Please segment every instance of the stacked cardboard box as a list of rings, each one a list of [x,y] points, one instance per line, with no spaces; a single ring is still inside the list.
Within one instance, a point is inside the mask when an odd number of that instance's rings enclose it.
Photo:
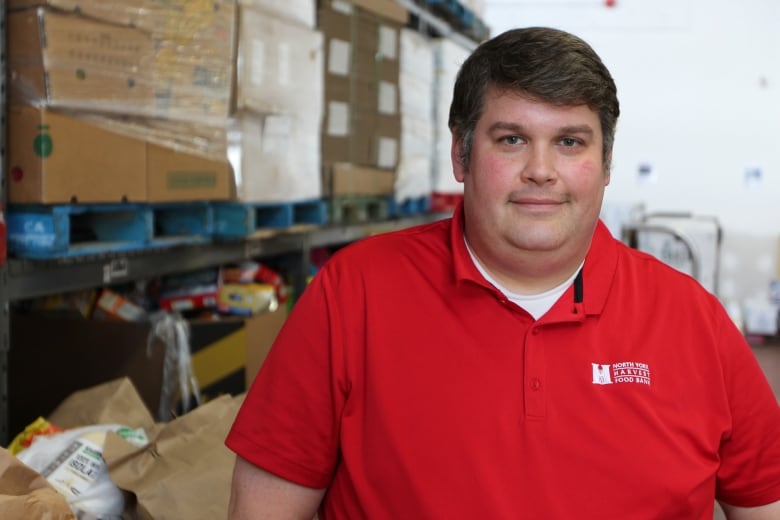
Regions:
[[[8,198],[11,203],[94,203],[124,201],[139,202],[182,201],[204,199],[228,199],[234,191],[232,172],[227,162],[219,152],[219,129],[214,129],[218,136],[203,140],[195,140],[176,124],[176,129],[161,129],[155,135],[153,121],[142,120],[136,125],[126,121],[84,112],[73,113],[26,105],[11,105],[8,115],[9,126],[14,130],[8,135],[10,172],[8,184]],[[216,149],[204,148],[202,142],[212,143]],[[173,141],[181,141],[181,146],[173,146]]]
[[[434,142],[433,113],[433,87],[434,73],[433,46],[430,38],[409,29],[402,29],[401,34],[400,57],[401,151],[395,186],[395,197],[399,201],[429,196],[432,190],[432,166]]]
[[[313,27],[314,0],[300,1],[287,4],[271,4],[257,0],[241,0],[238,50],[237,112],[231,128],[229,153],[236,173],[237,197],[243,201],[278,202],[319,198],[321,194],[319,134],[323,109],[323,35]]]
[[[219,124],[228,116],[232,70],[234,7],[229,1],[209,2],[195,9],[195,2],[165,3],[153,0],[137,1],[136,19],[123,15],[131,9],[125,4],[119,14],[110,8],[111,2],[49,0],[46,6],[10,12],[8,17],[9,45],[9,61],[12,77],[11,94],[14,99],[44,103],[50,106],[201,121],[213,120]],[[77,12],[58,10],[71,5]],[[34,3],[11,0],[10,5]]]
[[[319,8],[319,24],[325,38],[325,116],[322,133],[323,167],[324,174],[323,189],[327,195],[339,195],[332,192],[334,164],[349,163],[357,166],[395,170],[398,164],[401,127],[399,108],[399,50],[400,31],[407,20],[408,14],[401,6],[389,0],[356,0],[349,2],[342,0],[325,0]]]
[[[238,200],[249,202],[293,202],[320,198],[322,194],[320,172],[319,119],[301,114],[262,114],[243,110],[237,115],[230,134],[229,151],[234,167]]]
[[[192,125],[226,134],[232,91],[234,44],[235,5],[227,0],[204,2],[133,0],[121,3],[92,0],[10,0],[8,18],[10,95],[12,127],[32,129],[23,136],[11,134],[9,153],[11,176],[8,201],[41,203],[225,199],[233,195],[232,174],[223,146],[221,154],[212,148],[226,138],[210,141],[208,153],[171,145],[188,139]],[[128,158],[128,174],[120,180],[115,171],[118,156]],[[98,125],[90,117],[99,114],[111,123]],[[154,132],[137,131],[139,127],[154,128]]]
[[[283,3],[278,0],[240,0],[241,6],[249,8],[257,8],[270,14],[277,18],[283,19],[311,29],[316,29],[316,1],[312,0],[285,0]]]
[[[452,100],[454,82],[460,67],[468,55],[468,51],[457,43],[447,39],[434,39],[434,51],[435,71],[434,86],[435,90],[434,151],[432,187],[434,193],[446,195],[455,194],[462,194],[462,186],[453,178],[451,158],[451,137],[448,127],[449,110]]]

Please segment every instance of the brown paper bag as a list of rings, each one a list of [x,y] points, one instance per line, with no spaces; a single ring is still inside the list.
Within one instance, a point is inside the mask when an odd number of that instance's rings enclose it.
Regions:
[[[108,435],[103,453],[112,479],[119,487],[135,494],[138,504],[137,513],[140,520],[164,520],[168,519],[209,520],[226,517],[235,455],[224,446],[224,441],[244,396],[232,397],[226,395],[215,399],[160,427],[159,431],[149,436],[150,444],[143,448],[134,447],[116,435]]]
[[[77,520],[63,496],[58,493],[46,480],[42,475],[29,468],[6,450],[0,447],[0,518],[4,519],[45,520]]]
[[[75,392],[68,397],[49,415],[48,420],[51,424],[64,429],[68,429],[103,424],[118,424],[134,428],[142,428],[149,438],[157,430],[154,420],[130,379],[125,377],[79,391]],[[7,518],[1,514],[0,518]]]
[[[144,428],[147,432],[154,427],[155,421],[130,379],[125,377],[117,379],[73,393],[64,400],[58,406],[47,418],[50,423],[62,429],[66,429],[99,424],[119,424],[132,428]]]

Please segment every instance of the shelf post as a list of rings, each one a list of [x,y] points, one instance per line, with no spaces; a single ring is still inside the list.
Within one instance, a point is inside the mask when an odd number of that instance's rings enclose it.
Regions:
[[[7,121],[6,90],[7,86],[6,69],[6,0],[0,0],[0,71],[0,103],[0,153],[0,223],[4,223],[0,228],[0,269],[0,442],[3,446],[7,445],[9,440],[8,421],[8,354],[10,347],[10,307],[7,287],[8,283],[8,267],[6,259],[7,239],[4,214],[7,200],[6,194],[7,186],[6,177]]]

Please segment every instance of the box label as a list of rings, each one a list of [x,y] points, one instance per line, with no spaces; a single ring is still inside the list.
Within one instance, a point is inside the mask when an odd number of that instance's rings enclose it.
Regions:
[[[349,42],[337,39],[331,39],[329,43],[328,66],[328,72],[331,74],[343,76],[348,76],[350,72],[350,57],[351,47]]]
[[[216,175],[212,172],[177,171],[167,173],[167,185],[169,189],[174,190],[213,188],[216,187]]]

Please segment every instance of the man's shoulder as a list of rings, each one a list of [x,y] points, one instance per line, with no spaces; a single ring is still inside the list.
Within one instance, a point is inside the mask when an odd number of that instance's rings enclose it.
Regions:
[[[618,273],[624,281],[629,279],[634,289],[642,291],[648,295],[657,291],[667,294],[674,298],[684,297],[708,300],[715,297],[692,274],[674,267],[651,254],[631,247],[618,241]]]
[[[443,259],[451,255],[449,218],[397,230],[377,233],[353,242],[338,250],[328,262],[331,269],[343,270],[390,269],[411,263],[425,264],[433,262],[440,263]]]
[[[445,247],[449,248],[449,233],[450,227],[449,218],[396,230],[381,232],[369,236],[351,244],[346,250],[354,254],[376,254],[380,253],[391,254],[408,254],[412,252],[422,253],[424,249]]]

